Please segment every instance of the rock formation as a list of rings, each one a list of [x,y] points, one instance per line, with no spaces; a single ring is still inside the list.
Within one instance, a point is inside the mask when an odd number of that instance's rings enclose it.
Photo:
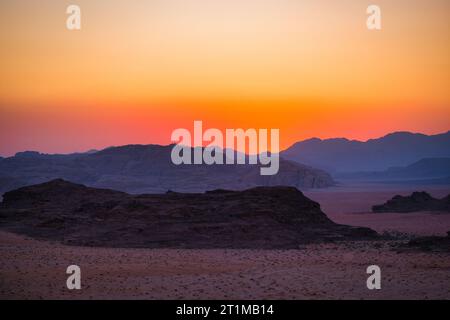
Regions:
[[[61,180],[55,180],[43,184],[25,187],[6,193],[0,207],[0,228],[42,239],[56,240],[66,244],[88,246],[164,248],[268,248],[293,249],[304,243],[343,240],[373,239],[377,234],[370,229],[340,225],[333,222],[321,211],[319,204],[307,198],[298,189],[291,187],[259,187],[241,191],[216,190],[204,193],[191,194],[172,192],[161,194],[132,195],[118,191],[91,188]]]
[[[201,192],[218,189],[242,190],[258,186],[275,186],[280,185],[291,186],[301,189],[330,187],[335,184],[329,173],[280,158],[280,169],[277,175],[271,176],[260,176],[260,165],[173,165],[170,154],[173,146],[145,145],[129,145],[119,147],[113,147],[100,151],[80,154],[58,155],[49,155],[32,152],[18,153],[16,156],[0,160],[0,196],[5,192],[24,186],[38,184],[59,178],[93,187],[113,189],[135,194],[146,193],[161,193],[171,190],[181,192]]]
[[[442,199],[436,199],[432,197],[432,196],[425,192],[414,192],[409,196],[405,196],[395,195],[392,199],[381,205],[376,205],[372,207],[372,211],[381,213],[384,212],[394,212],[405,213],[421,211],[437,211],[450,212],[450,195]]]

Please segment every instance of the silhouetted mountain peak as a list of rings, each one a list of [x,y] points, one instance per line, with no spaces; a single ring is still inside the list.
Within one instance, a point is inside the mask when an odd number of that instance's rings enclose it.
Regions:
[[[40,192],[44,193],[55,190],[59,190],[63,193],[70,191],[75,192],[85,191],[89,188],[82,184],[75,183],[59,178],[55,179],[37,185],[20,188],[17,190],[26,190],[34,192]],[[101,190],[107,190],[105,189],[98,189]]]
[[[165,146],[153,144],[129,144],[131,145],[116,146],[112,146],[96,152],[95,154],[106,154],[127,153],[131,153],[129,154],[137,153],[141,153],[151,151],[159,151],[164,150],[171,149],[173,145],[169,145]]]
[[[287,159],[295,161],[333,172],[379,171],[388,169],[390,167],[405,166],[424,158],[450,157],[450,133],[448,132],[441,134],[428,136],[420,133],[402,132],[395,132],[376,139],[370,139],[365,142],[340,138],[321,140],[319,139],[300,141],[280,154]]]
[[[426,135],[419,133],[414,133],[407,131],[398,131],[394,132],[387,134],[381,138],[379,139],[387,138],[404,137],[419,136],[423,136],[425,137]]]
[[[39,152],[35,151],[25,151],[21,152],[17,152],[15,155],[15,157],[22,158],[34,158],[39,157],[44,155]]]

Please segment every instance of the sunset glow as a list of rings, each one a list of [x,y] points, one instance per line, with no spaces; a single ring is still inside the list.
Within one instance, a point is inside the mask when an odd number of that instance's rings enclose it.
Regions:
[[[0,156],[8,156],[25,149],[53,153],[65,153],[132,143],[169,144],[172,130],[182,127],[191,128],[194,120],[201,120],[210,128],[280,128],[281,149],[299,140],[312,137],[343,137],[366,140],[395,131],[438,133],[450,130],[450,2],[446,0],[376,1],[382,9],[383,27],[381,31],[368,31],[366,24],[368,1],[345,1],[323,0],[314,1],[272,0],[263,1],[171,0],[132,1],[120,0],[76,0],[82,11],[82,31],[68,31],[65,26],[67,1],[2,0],[0,7]]]

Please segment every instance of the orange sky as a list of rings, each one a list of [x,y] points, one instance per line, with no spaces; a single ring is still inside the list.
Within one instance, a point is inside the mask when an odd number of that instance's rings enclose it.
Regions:
[[[301,1],[293,0],[73,0],[1,0],[0,8],[0,155],[10,155],[23,150],[64,153],[131,143],[169,143],[172,130],[181,127],[192,128],[193,120],[203,120],[205,127],[226,128],[279,128],[282,149],[298,140],[315,136],[323,138],[341,136],[359,139],[377,137],[392,131],[405,130],[428,133],[439,133],[450,129],[450,0],[398,0],[394,1],[330,0]],[[65,26],[66,7],[74,2],[82,9],[82,31],[68,31]],[[380,4],[383,16],[381,32],[366,29],[366,9],[369,4]]]

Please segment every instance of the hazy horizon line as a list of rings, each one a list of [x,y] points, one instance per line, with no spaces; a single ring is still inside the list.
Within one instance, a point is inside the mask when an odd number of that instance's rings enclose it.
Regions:
[[[105,150],[111,148],[117,148],[127,146],[147,146],[152,145],[164,147],[168,147],[177,143],[162,144],[154,143],[149,142],[145,144],[139,143],[129,143],[121,145],[111,145],[103,147],[97,148],[90,148],[84,151],[71,151],[73,152],[51,153],[43,152],[36,150],[27,150],[17,151],[13,154],[7,155],[0,154],[0,158],[6,158],[13,157],[19,153],[32,152],[36,152],[43,155],[64,155],[81,154],[85,154],[91,152],[97,152]],[[450,133],[450,129],[444,132],[433,134],[427,134],[419,132],[403,131],[395,131],[384,134],[384,135],[366,139],[366,140],[351,139],[344,137],[321,138],[314,136],[305,139],[299,140],[293,143],[288,147],[280,151],[280,153],[287,150],[293,146],[299,143],[310,140],[317,139],[321,141],[333,140],[338,139],[344,139],[348,141],[365,143],[369,141],[384,138],[390,135],[395,134],[400,134],[405,133],[407,134],[429,136],[427,137],[442,135]],[[225,150],[228,148],[223,148],[221,149]],[[232,149],[236,152],[239,151]]]

